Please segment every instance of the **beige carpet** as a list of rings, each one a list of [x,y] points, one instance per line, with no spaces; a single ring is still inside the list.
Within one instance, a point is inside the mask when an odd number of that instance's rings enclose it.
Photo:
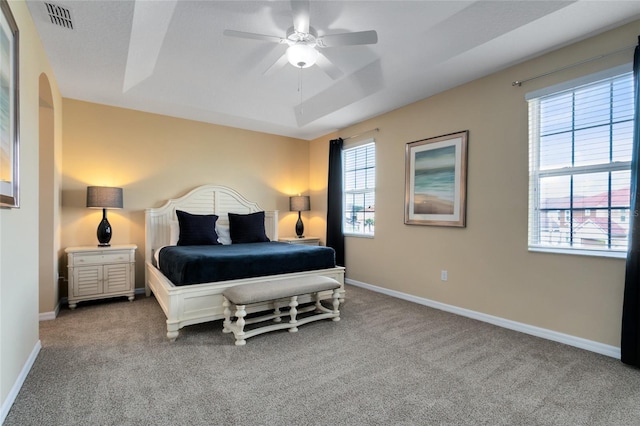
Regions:
[[[249,339],[246,347],[235,347],[231,336],[221,333],[221,321],[184,328],[176,342],[170,344],[165,337],[165,317],[153,297],[79,305],[75,311],[63,310],[57,320],[41,322],[42,349],[4,425],[266,425],[270,424],[341,425],[640,425],[640,370],[628,367],[615,359],[486,324],[347,285],[347,303],[343,306],[341,322],[321,321],[301,326],[298,333],[274,332]]]

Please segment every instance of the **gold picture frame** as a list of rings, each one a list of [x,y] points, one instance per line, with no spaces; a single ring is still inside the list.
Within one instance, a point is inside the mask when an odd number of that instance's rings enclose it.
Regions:
[[[0,0],[0,7],[2,11],[0,15],[0,207],[7,208],[19,208],[19,117],[18,52],[18,28],[10,9],[8,2],[4,0]]]
[[[405,160],[406,164],[405,191],[405,218],[404,223],[408,225],[422,225],[466,227],[466,193],[468,134],[468,130],[412,142],[406,144]]]

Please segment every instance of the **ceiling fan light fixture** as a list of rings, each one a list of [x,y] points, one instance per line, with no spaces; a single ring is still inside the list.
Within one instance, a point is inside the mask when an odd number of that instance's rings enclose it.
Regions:
[[[298,68],[307,68],[315,64],[318,57],[319,53],[314,47],[304,43],[297,43],[292,45],[288,48],[286,52],[287,58],[289,63]]]

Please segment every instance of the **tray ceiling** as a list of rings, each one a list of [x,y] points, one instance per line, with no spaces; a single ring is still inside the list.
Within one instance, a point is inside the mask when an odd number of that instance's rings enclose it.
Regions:
[[[288,64],[271,72],[263,74],[286,50],[287,45],[222,36],[225,29],[284,37],[293,21],[290,1],[122,1],[82,0],[45,2],[28,0],[28,4],[63,97],[309,140],[413,102],[633,20],[640,18],[640,1],[310,1],[310,22],[320,35],[369,30],[377,30],[378,44],[327,48],[321,51],[343,74],[334,80],[316,65],[300,70]]]

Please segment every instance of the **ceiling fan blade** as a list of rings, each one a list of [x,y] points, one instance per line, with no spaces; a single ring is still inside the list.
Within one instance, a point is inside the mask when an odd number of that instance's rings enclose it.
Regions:
[[[294,31],[305,34],[309,33],[310,18],[309,15],[309,0],[291,0],[291,6],[293,14],[293,21]]]
[[[287,56],[285,51],[285,53],[279,57],[279,59],[263,72],[263,75],[270,75],[274,73],[276,71],[284,67],[288,62]]]
[[[338,46],[357,45],[376,44],[378,40],[377,33],[374,29],[367,31],[355,32],[347,33],[333,34],[322,36],[317,39],[317,45],[320,47],[331,47]]]
[[[232,30],[225,29],[223,33],[226,36],[258,40],[278,43],[282,44],[286,43],[286,39],[281,37],[265,35]]]
[[[322,52],[318,52],[320,53],[316,61],[316,65],[326,73],[331,79],[336,80],[344,75],[343,71],[329,60]]]

